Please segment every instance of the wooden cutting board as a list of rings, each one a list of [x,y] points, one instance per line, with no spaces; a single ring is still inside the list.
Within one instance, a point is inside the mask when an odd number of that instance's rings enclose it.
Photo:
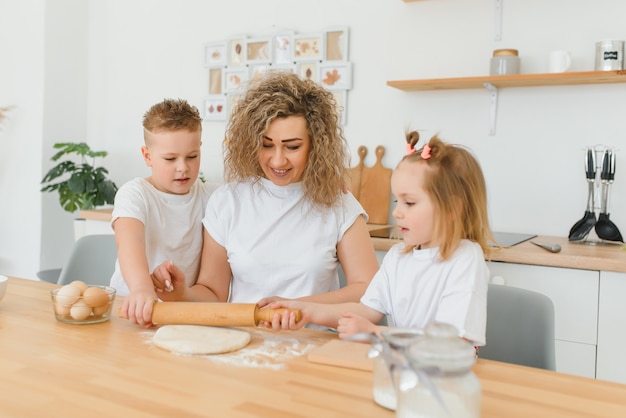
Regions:
[[[319,347],[312,349],[306,358],[311,362],[349,368],[368,371],[373,371],[373,359],[368,358],[368,352],[371,344],[339,340],[333,340]]]
[[[368,224],[387,224],[389,215],[390,199],[391,190],[390,185],[392,170],[382,165],[382,159],[385,153],[385,146],[379,145],[376,149],[376,163],[371,167],[363,167],[361,175],[361,181],[359,195],[357,198],[369,216]]]
[[[358,200],[360,196],[361,182],[361,176],[364,166],[364,160],[366,156],[368,151],[365,146],[359,146],[358,151],[359,159],[359,163],[354,167],[350,169],[351,185],[350,185],[352,193]]]

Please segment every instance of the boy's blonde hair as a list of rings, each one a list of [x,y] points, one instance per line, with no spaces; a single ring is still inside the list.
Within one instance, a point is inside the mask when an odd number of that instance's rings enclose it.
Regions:
[[[433,202],[435,214],[435,224],[433,228],[433,235],[441,239],[440,249],[441,259],[446,260],[455,252],[463,238],[478,243],[487,257],[491,251],[488,241],[493,239],[488,217],[486,184],[480,164],[466,147],[445,143],[435,135],[429,141],[430,152],[422,155],[423,147],[404,157],[399,164],[413,163],[425,164],[427,168],[424,181],[424,188]],[[406,135],[407,142],[413,150],[419,139],[419,134],[414,131]]]
[[[178,131],[179,130],[186,130],[190,132],[201,132],[202,128],[202,119],[197,108],[191,105],[185,100],[164,99],[163,101],[154,105],[144,114],[143,121],[143,126],[145,130],[152,133]]]
[[[316,205],[330,207],[336,202],[342,189],[347,183],[347,144],[339,120],[339,116],[334,97],[331,93],[312,81],[303,79],[291,73],[270,70],[257,80],[253,80],[243,96],[237,101],[232,112],[224,141],[225,175],[226,180],[243,182],[249,179],[258,180],[264,175],[258,160],[258,156],[263,142],[263,135],[274,120],[291,116],[301,116],[305,118],[311,143],[307,163],[302,178],[304,194]]]

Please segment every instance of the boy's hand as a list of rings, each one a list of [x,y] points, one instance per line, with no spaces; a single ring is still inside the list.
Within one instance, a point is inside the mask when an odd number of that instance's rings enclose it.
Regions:
[[[186,289],[186,281],[184,273],[171,261],[165,261],[154,270],[151,276],[155,291],[158,293],[160,298],[165,301],[182,300]]]
[[[152,289],[146,288],[148,289],[140,289],[130,292],[128,296],[125,298],[119,314],[123,318],[127,319],[133,323],[143,326],[147,328],[153,326],[151,319],[153,306],[157,299],[156,292]]]
[[[349,312],[347,312],[342,314],[342,318],[338,322],[337,330],[339,333],[339,337],[341,340],[359,333],[375,333],[377,330],[377,326],[365,318]]]

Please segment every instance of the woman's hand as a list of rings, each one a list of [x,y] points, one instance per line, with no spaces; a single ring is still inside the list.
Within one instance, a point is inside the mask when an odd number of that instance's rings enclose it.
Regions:
[[[367,319],[359,315],[348,312],[342,314],[342,318],[338,322],[337,330],[339,333],[339,339],[345,339],[359,333],[376,333],[378,327]]]
[[[277,312],[274,315],[271,323],[266,321],[260,324],[266,328],[276,331],[285,330],[298,330],[302,328],[310,322],[310,314],[306,308],[306,303],[294,300],[289,300],[280,298],[280,299],[268,305],[263,309],[271,308],[272,309],[286,308],[286,310],[281,314]],[[296,320],[297,315],[296,310],[300,310],[302,317],[300,321]]]

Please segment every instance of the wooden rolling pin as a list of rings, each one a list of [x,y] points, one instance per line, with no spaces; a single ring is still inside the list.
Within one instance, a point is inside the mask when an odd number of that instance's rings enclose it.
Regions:
[[[289,309],[284,308],[274,309],[267,308],[261,309],[257,304],[239,303],[195,302],[156,302],[153,308],[152,317],[152,322],[159,325],[172,324],[202,325],[217,326],[256,326],[262,321],[266,321],[271,322],[275,313],[282,314]],[[300,310],[293,310],[296,314],[296,320],[300,321],[302,316]]]

